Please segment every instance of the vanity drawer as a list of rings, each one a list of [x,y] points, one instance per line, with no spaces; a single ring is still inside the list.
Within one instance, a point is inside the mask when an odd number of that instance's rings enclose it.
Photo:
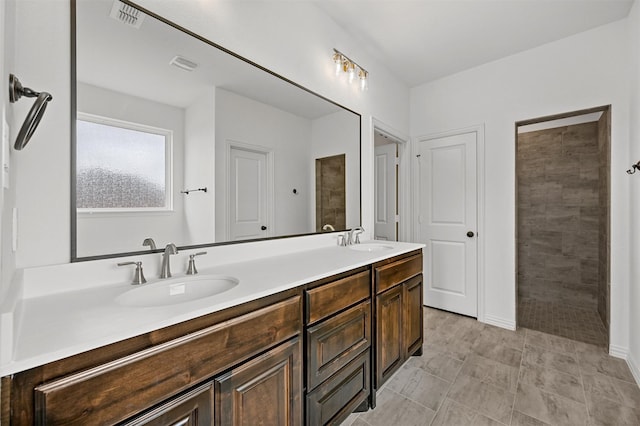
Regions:
[[[422,272],[423,261],[422,254],[417,255],[401,259],[395,262],[384,265],[383,266],[375,267],[376,294],[379,294],[392,287],[405,281],[410,278],[419,274]]]
[[[307,377],[308,389],[313,389],[349,362],[355,358],[364,350],[371,346],[371,301],[365,301],[327,320],[321,322],[307,329]]]
[[[370,376],[370,351],[366,350],[335,375],[307,395],[307,426],[314,426],[339,424],[345,419],[361,404],[371,395]]]
[[[370,288],[371,284],[369,271],[364,271],[324,285],[305,291],[306,296],[307,308],[306,318],[307,324],[311,324],[337,312],[345,308],[370,297]]]
[[[302,328],[301,317],[301,296],[295,296],[280,302],[158,345],[97,367],[35,387],[36,424],[112,424],[132,416],[220,372],[240,363],[244,360],[300,333]]]

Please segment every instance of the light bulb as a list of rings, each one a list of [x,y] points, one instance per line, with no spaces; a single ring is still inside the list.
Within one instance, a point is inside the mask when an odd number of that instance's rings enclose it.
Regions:
[[[340,54],[336,52],[333,56],[333,60],[335,65],[335,72],[336,76],[340,74],[342,67],[342,59]]]
[[[356,73],[355,70],[355,66],[354,64],[350,62],[349,65],[348,75],[348,79],[349,83],[352,83],[354,81]]]
[[[366,71],[362,70],[360,70],[359,73],[360,85],[360,89],[363,91],[367,89],[368,87],[368,74]]]

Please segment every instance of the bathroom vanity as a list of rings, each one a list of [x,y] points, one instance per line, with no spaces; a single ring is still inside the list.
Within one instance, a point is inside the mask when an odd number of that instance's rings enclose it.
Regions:
[[[422,320],[422,245],[405,243],[385,243],[384,250],[365,243],[360,251],[336,246],[201,269],[201,274],[230,274],[238,279],[238,285],[221,294],[170,306],[118,306],[114,301],[133,286],[120,284],[95,287],[93,298],[103,299],[100,310],[94,305],[90,316],[83,304],[62,306],[57,319],[31,318],[39,313],[29,310],[50,302],[64,303],[65,297],[72,305],[87,296],[76,291],[46,295],[16,305],[20,331],[29,331],[29,321],[37,322],[44,333],[38,336],[16,334],[13,364],[3,366],[2,391],[2,425],[42,424],[221,425],[259,424],[290,425],[340,424],[352,411],[375,408],[375,392],[411,355],[420,355],[423,341]],[[92,350],[77,351],[87,323],[104,336],[95,336]],[[32,348],[42,338],[41,353]],[[123,321],[131,322],[131,331],[122,326]],[[84,325],[74,322],[84,317]]]

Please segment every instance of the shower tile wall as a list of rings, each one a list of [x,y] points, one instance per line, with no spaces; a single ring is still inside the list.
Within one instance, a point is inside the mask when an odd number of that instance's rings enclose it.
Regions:
[[[517,149],[518,205],[518,271],[519,325],[531,328],[537,324],[547,332],[552,332],[574,338],[569,331],[559,330],[570,325],[559,319],[560,324],[550,324],[553,318],[567,318],[565,314],[549,315],[549,309],[560,309],[564,307],[588,311],[597,316],[598,302],[600,213],[599,209],[599,151],[597,122],[519,134]],[[535,313],[548,312],[539,318],[526,317]]]

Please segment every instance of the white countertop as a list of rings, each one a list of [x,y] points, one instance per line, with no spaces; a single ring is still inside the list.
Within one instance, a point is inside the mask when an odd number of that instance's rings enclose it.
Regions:
[[[76,287],[59,292],[50,290],[44,293],[34,293],[24,290],[9,310],[5,308],[0,319],[0,343],[5,354],[0,365],[0,376],[8,375],[155,330],[286,290],[362,266],[425,247],[421,244],[385,242],[392,249],[369,252],[352,250],[347,247],[331,246],[208,267],[205,260],[199,271],[200,275],[212,274],[236,277],[240,283],[224,293],[185,303],[156,307],[126,307],[116,303],[115,297],[133,288],[127,281],[84,288]],[[148,285],[158,281],[147,274]],[[174,277],[184,276],[184,271],[179,271]]]

